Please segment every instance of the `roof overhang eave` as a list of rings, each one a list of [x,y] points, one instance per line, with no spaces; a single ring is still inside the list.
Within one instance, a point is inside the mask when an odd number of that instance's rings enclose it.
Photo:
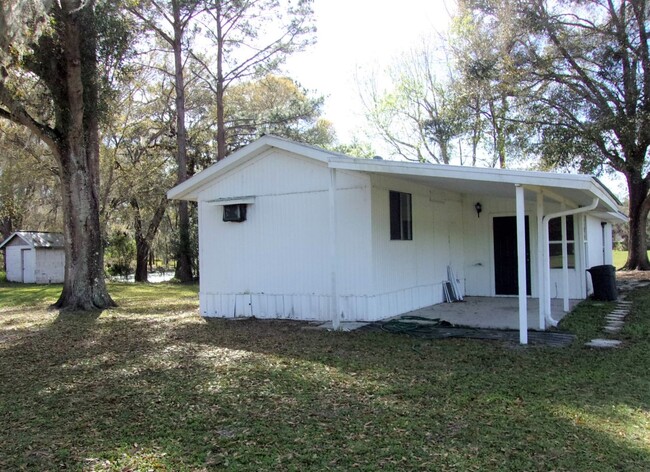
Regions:
[[[4,248],[8,243],[16,237],[21,237],[16,233],[18,232],[15,232],[10,235],[10,236],[0,243],[0,250]],[[27,242],[29,245],[29,242],[28,241],[24,241]],[[21,238],[21,239],[25,240],[22,238]]]
[[[547,189],[560,197],[564,191],[580,191],[585,193],[585,200],[590,201],[594,197],[600,199],[599,211],[620,213],[618,206],[619,202],[615,195],[597,179],[587,175],[564,174],[484,168],[423,164],[406,163],[397,161],[367,161],[333,158],[330,161],[330,167],[343,170],[358,171],[377,174],[385,174],[400,177],[415,177],[435,183],[441,179],[469,182],[487,182],[500,186],[521,185],[536,191]]]

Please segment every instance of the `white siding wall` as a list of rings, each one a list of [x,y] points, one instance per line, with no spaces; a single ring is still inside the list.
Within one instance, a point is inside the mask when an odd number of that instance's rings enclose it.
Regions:
[[[494,258],[492,221],[494,217],[507,216],[515,216],[515,204],[514,199],[502,198],[488,198],[478,195],[466,195],[463,200],[463,214],[465,249],[465,263],[466,287],[467,295],[478,296],[495,296],[494,266],[496,262]],[[538,237],[536,207],[536,203],[528,200],[525,204],[525,212],[529,220],[530,261],[531,279],[531,297],[538,297],[537,255]],[[582,298],[583,294],[584,274],[580,271],[579,254],[576,254],[576,268],[569,270],[569,298]],[[551,298],[563,298],[563,282],[561,269],[551,269]],[[562,210],[559,204],[546,202],[544,210],[546,214]],[[576,240],[576,251],[579,251],[577,238],[579,234],[577,224],[582,224],[582,217],[575,216],[576,227],[574,232]],[[474,207],[476,202],[481,202],[483,210],[479,218]]]
[[[35,262],[34,252],[28,244],[19,237],[16,237],[5,247],[7,260],[7,280],[18,282],[31,283],[35,282],[34,272]]]
[[[330,319],[331,274],[329,212],[329,194],[330,172],[326,164],[274,149],[225,175],[202,190],[199,195],[200,236],[201,311],[204,316],[247,316],[323,320]],[[443,301],[442,281],[447,280],[447,266],[451,265],[465,295],[490,296],[495,295],[493,235],[493,217],[515,215],[514,188],[512,199],[460,194],[441,190],[395,177],[338,171],[337,175],[337,249],[338,304],[344,320],[377,320]],[[394,241],[390,240],[389,194],[391,190],[410,193],[412,197],[413,241]],[[241,223],[222,222],[223,206],[208,202],[215,199],[254,196],[254,203],[248,205],[247,221]],[[529,217],[532,297],[537,297],[537,222],[535,201],[527,201],[524,209]],[[586,277],[582,274],[579,251],[577,268],[569,270],[570,298],[581,298]],[[562,270],[551,270],[551,297],[563,297]],[[594,259],[594,250],[592,243],[594,222],[589,222],[586,233],[590,241],[588,258]],[[560,211],[560,205],[546,203],[545,213]],[[484,211],[478,218],[473,206],[480,201]],[[576,228],[576,240],[581,232]]]
[[[606,223],[604,230],[604,239],[603,236],[603,228],[601,224],[601,220],[588,215],[585,219],[586,229],[585,233],[586,259],[585,268],[606,264],[611,266],[612,262],[612,227],[610,223]],[[587,278],[587,290],[588,294],[593,293],[593,286],[590,275]]]
[[[447,265],[451,264],[457,278],[463,281],[463,255],[462,222],[458,217],[461,205],[460,195],[440,191],[396,178],[376,175],[372,177],[372,225],[373,281],[374,290],[369,311],[371,319],[380,319],[443,301],[442,282],[447,279]],[[389,194],[390,190],[410,193],[412,197],[413,241],[390,240]]]
[[[331,290],[329,247],[329,170],[326,165],[277,150],[273,150],[242,168],[237,169],[214,182],[199,195],[200,240],[201,311],[204,316],[246,316],[325,320],[331,317],[328,309]],[[363,318],[367,303],[367,294],[370,288],[370,212],[369,179],[362,175],[337,171],[338,281],[339,306],[346,318]],[[210,199],[255,196],[254,203],[247,206],[247,221],[240,223],[222,222],[223,206],[207,203]]]
[[[35,283],[61,283],[64,281],[65,265],[65,253],[63,249],[50,249],[43,248],[35,250],[35,256],[36,260],[35,267]]]
[[[611,250],[612,246],[612,235],[611,224],[607,223],[605,226],[605,238],[603,241],[603,229],[601,225],[601,220],[591,216],[587,216],[586,221],[587,257],[587,268],[600,265],[612,263],[612,254]],[[603,256],[603,248],[605,249]]]
[[[30,283],[62,283],[64,279],[65,261],[64,249],[33,249],[19,237],[15,237],[6,247],[7,267],[7,281]]]
[[[467,294],[471,296],[494,296],[496,291],[494,274],[496,262],[494,256],[493,220],[496,217],[515,216],[514,186],[512,187],[513,198],[489,198],[479,195],[466,195],[463,200],[463,214],[465,245],[465,267]],[[537,229],[535,209],[534,203],[526,202],[525,211],[529,221],[529,227],[531,282],[531,290],[532,296],[537,296],[536,290],[537,276],[535,268],[537,263]],[[482,212],[478,217],[474,206],[478,201],[482,204]]]

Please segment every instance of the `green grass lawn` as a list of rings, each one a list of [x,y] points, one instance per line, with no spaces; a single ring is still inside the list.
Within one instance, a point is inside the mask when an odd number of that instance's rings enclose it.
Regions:
[[[622,268],[626,262],[627,260],[628,252],[626,251],[613,250],[613,265],[618,269]],[[650,258],[650,251],[648,251],[648,255]]]
[[[584,302],[563,324],[581,339],[569,348],[522,347],[495,342],[470,340],[424,340],[383,333],[337,333],[311,330],[296,322],[202,320],[197,314],[197,286],[110,284],[110,290],[120,307],[90,316],[60,315],[45,308],[56,299],[59,287],[0,285],[0,470],[227,471],[395,470],[478,471],[650,471],[650,290],[640,289],[631,296],[635,306],[622,335],[626,347],[608,352],[583,348],[583,341],[601,333],[604,316],[614,305]]]

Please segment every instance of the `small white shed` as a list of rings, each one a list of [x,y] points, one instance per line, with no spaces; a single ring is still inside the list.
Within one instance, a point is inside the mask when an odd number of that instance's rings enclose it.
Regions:
[[[626,220],[618,210],[619,201],[593,176],[452,166],[374,159],[359,159],[267,135],[167,192],[170,199],[198,201],[199,227],[200,307],[202,316],[278,318],[333,321],[375,321],[444,301],[443,286],[448,278],[448,265],[454,271],[462,292],[469,296],[511,296],[519,299],[522,340],[526,330],[527,297],[540,298],[538,330],[554,323],[550,314],[550,298],[585,299],[592,288],[586,269],[594,265],[611,264],[611,223]]]
[[[20,231],[14,233],[0,244],[0,249],[5,250],[6,272],[7,280],[12,282],[29,283],[60,283],[64,282],[65,263],[64,240],[63,234],[59,233]]]

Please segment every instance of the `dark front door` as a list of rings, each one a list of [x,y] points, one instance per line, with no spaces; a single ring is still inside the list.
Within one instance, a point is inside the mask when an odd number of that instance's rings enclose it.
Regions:
[[[493,224],[494,256],[495,278],[495,293],[498,295],[518,295],[518,290],[517,237],[516,216],[508,216],[506,217],[493,217]],[[525,222],[526,273],[527,293],[530,296],[530,255],[529,232],[529,221],[526,215]]]

